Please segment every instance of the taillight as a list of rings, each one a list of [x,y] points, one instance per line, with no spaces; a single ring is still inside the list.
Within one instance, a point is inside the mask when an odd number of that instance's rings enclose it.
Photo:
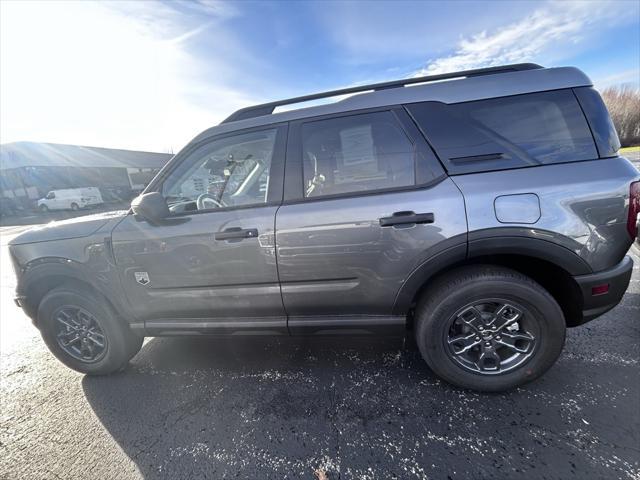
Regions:
[[[636,238],[638,234],[638,223],[639,219],[638,216],[640,213],[640,181],[631,183],[630,188],[629,207],[628,214],[627,229],[632,239]]]

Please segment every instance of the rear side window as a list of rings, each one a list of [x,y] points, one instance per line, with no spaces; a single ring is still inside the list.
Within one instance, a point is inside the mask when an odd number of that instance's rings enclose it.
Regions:
[[[402,129],[393,113],[388,111],[384,111],[303,123],[301,132],[303,163],[304,191],[305,198],[384,189],[414,185],[415,181],[413,144]]]
[[[599,158],[589,126],[571,89],[506,97],[447,105],[439,102],[426,102],[407,106],[409,110],[431,143],[450,173],[464,173],[576,161]]]
[[[611,119],[608,111],[599,93],[594,89],[590,87],[583,87],[574,89],[576,95],[587,118],[594,136],[600,157],[611,157],[616,156],[621,145],[614,125]]]

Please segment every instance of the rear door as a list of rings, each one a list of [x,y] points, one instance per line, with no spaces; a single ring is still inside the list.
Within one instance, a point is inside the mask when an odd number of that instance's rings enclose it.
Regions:
[[[274,229],[275,213],[282,199],[282,184],[286,126],[271,127],[239,132],[205,141],[190,148],[167,174],[159,188],[168,204],[173,216],[158,224],[152,224],[129,215],[114,230],[112,239],[116,262],[132,309],[150,333],[226,333],[260,331],[286,332],[286,321],[279,288],[274,246]]]
[[[401,287],[413,271],[441,252],[457,245],[464,256],[466,245],[466,220],[462,194],[444,173],[433,153],[402,108],[391,108],[310,119],[292,123],[290,129],[285,180],[285,201],[276,216],[276,237],[278,264],[284,306],[289,317],[288,326],[291,333],[310,333],[341,329],[365,331],[404,325],[406,311],[393,309]]]

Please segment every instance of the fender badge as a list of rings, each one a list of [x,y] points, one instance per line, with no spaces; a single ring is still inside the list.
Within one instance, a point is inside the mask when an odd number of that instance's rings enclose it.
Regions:
[[[146,272],[134,272],[135,279],[138,283],[142,285],[146,285],[150,283],[149,274]]]

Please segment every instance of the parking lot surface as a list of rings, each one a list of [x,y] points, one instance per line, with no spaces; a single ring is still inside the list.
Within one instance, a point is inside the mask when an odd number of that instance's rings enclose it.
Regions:
[[[0,313],[0,478],[256,478],[315,478],[313,472],[321,468],[329,479],[450,478],[640,479],[640,260],[637,249],[631,251],[636,263],[632,283],[621,305],[598,320],[569,331],[565,350],[557,364],[540,380],[506,394],[479,394],[454,388],[438,380],[424,364],[413,342],[400,339],[362,338],[150,338],[124,373],[106,377],[85,377],[64,367],[48,352],[36,330],[12,301],[14,281],[5,243],[23,227],[9,227],[2,230]]]

